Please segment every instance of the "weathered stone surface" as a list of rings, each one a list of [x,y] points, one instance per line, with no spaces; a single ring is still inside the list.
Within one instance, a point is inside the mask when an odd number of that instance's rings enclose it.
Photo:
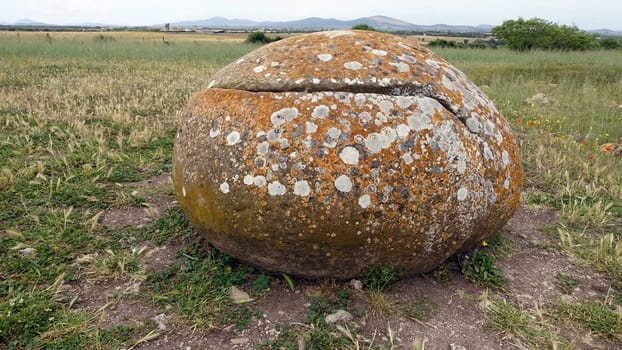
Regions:
[[[261,268],[312,277],[351,278],[369,265],[394,265],[411,274],[431,270],[458,251],[472,247],[501,228],[517,207],[523,179],[515,138],[505,120],[492,103],[464,74],[425,48],[398,36],[371,32],[335,31],[296,36],[262,47],[224,68],[212,78],[208,89],[192,97],[183,115],[174,150],[173,179],[179,202],[191,221],[217,248]]]

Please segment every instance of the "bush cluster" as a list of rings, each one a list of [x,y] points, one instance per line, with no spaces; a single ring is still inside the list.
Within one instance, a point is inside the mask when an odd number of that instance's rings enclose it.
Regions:
[[[534,49],[577,50],[585,50],[597,47],[596,36],[580,31],[576,26],[559,25],[543,19],[537,18],[526,20],[521,17],[516,20],[506,20],[500,25],[493,28],[493,32],[497,38],[503,40],[508,47],[514,50],[522,51],[526,51]]]
[[[276,41],[283,39],[279,36],[272,38],[266,36],[264,32],[250,32],[247,37],[246,42],[250,43],[254,43],[267,44]]]

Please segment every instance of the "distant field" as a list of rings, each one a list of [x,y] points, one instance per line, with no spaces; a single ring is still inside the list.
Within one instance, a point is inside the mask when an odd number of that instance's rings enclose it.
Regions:
[[[308,349],[400,349],[449,348],[449,335],[469,348],[527,348],[532,349],[621,348],[622,337],[622,157],[616,157],[606,143],[622,142],[622,51],[516,53],[506,50],[437,49],[438,54],[461,69],[494,100],[518,135],[526,180],[518,220],[473,252],[456,257],[430,274],[405,278],[398,282],[394,271],[382,270],[362,277],[364,290],[355,290],[345,281],[306,281],[257,271],[211,249],[192,229],[176,203],[168,180],[178,117],[192,94],[206,87],[213,72],[259,46],[244,43],[245,35],[114,32],[88,33],[0,32],[0,349],[125,349],[204,348],[211,343],[215,349],[232,348],[232,341],[241,342],[240,349],[298,349],[302,340]],[[324,316],[337,307],[352,312],[356,323],[340,329],[324,324]],[[235,304],[228,299],[232,284],[250,293],[254,301]]]

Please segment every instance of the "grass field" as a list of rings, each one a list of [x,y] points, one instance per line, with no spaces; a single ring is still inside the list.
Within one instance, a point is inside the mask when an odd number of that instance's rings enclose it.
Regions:
[[[375,338],[361,327],[339,328],[324,324],[322,316],[336,308],[347,308],[360,319],[397,315],[421,324],[434,317],[435,308],[421,299],[406,305],[386,285],[400,286],[390,271],[373,271],[363,279],[364,291],[354,291],[341,281],[291,281],[288,276],[266,275],[205,247],[174,203],[170,186],[156,180],[169,173],[177,118],[190,95],[207,86],[211,73],[256,47],[236,37],[147,33],[51,33],[0,32],[0,349],[93,349],[146,348],[174,330],[189,330],[186,334],[221,332],[231,325],[241,333],[262,318],[255,305],[270,299],[279,287],[301,290],[309,302],[301,321],[279,324],[277,335],[256,345],[263,349],[297,349],[301,338],[309,349],[336,348],[397,349],[398,330],[380,329],[384,337]],[[581,273],[574,276],[559,273],[552,277],[559,295],[571,296],[525,307],[494,264],[498,261],[511,262],[516,253],[502,233],[479,251],[464,269],[465,277],[448,264],[426,277],[438,281],[474,280],[476,293],[462,297],[479,305],[486,332],[508,346],[538,349],[583,347],[578,339],[609,348],[622,347],[622,158],[598,147],[606,143],[622,143],[622,51],[512,53],[505,50],[437,49],[438,54],[462,70],[491,97],[519,135],[526,178],[522,206],[536,213],[553,208],[560,216],[535,248],[566,257]],[[164,329],[150,317],[133,316],[134,322],[112,322],[109,317],[130,301],[166,315],[172,325]],[[604,281],[606,288],[586,295],[571,295],[580,282],[591,278]],[[237,304],[228,301],[232,284],[249,291],[256,302]],[[173,249],[171,263],[153,266],[154,256],[164,249]],[[424,339],[401,339],[413,349],[426,347]],[[111,216],[125,217],[128,225],[116,224]],[[481,271],[491,272],[500,279],[482,278]],[[540,93],[546,98],[527,100]]]

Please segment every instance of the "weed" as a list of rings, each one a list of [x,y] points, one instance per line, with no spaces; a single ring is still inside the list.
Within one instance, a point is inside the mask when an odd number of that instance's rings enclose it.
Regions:
[[[364,286],[370,289],[374,290],[381,291],[395,283],[400,280],[400,273],[398,269],[394,267],[390,266],[379,266],[375,265],[368,268],[363,271],[361,276],[361,280]]]
[[[248,275],[253,270],[243,265],[239,265],[234,259],[215,250],[205,251],[203,246],[206,242],[198,241],[193,245],[179,252],[183,260],[173,269],[148,275],[146,283],[153,291],[153,300],[157,305],[172,306],[180,316],[198,327],[217,327],[222,324],[233,323],[242,328],[247,326],[252,312],[245,306],[232,307],[229,297],[231,286],[244,284]]]
[[[516,250],[514,245],[503,233],[499,233],[490,237],[486,240],[487,244],[487,247],[496,258],[501,259],[505,259],[509,257],[512,252]]]
[[[471,257],[468,257],[463,261],[462,274],[472,281],[478,283],[482,286],[497,289],[504,290],[506,282],[501,270],[499,270],[496,266],[492,257],[487,253],[482,250],[476,249]]]
[[[622,332],[622,318],[620,317],[619,310],[617,311],[611,306],[601,302],[583,301],[575,304],[565,303],[563,302],[552,307],[553,312],[560,322],[574,321],[584,325],[594,332],[608,339],[618,341],[622,340],[621,336]]]
[[[256,277],[256,278],[252,285],[251,289],[253,293],[258,294],[265,292],[266,290],[270,288],[270,284],[271,278],[265,274],[261,274]]]
[[[562,273],[558,273],[557,275],[556,273],[554,284],[565,294],[572,294],[573,290],[579,285],[579,282],[571,276]]]
[[[432,271],[432,276],[437,282],[444,283],[448,283],[452,281],[453,277],[447,263],[444,263],[439,267]]]
[[[566,339],[558,335],[557,331],[543,319],[542,313],[536,308],[536,315],[530,314],[516,308],[510,304],[502,301],[489,301],[486,308],[486,316],[488,321],[486,325],[489,329],[510,335],[525,343],[518,346],[520,348],[525,346],[536,349],[570,349],[572,348]]]

